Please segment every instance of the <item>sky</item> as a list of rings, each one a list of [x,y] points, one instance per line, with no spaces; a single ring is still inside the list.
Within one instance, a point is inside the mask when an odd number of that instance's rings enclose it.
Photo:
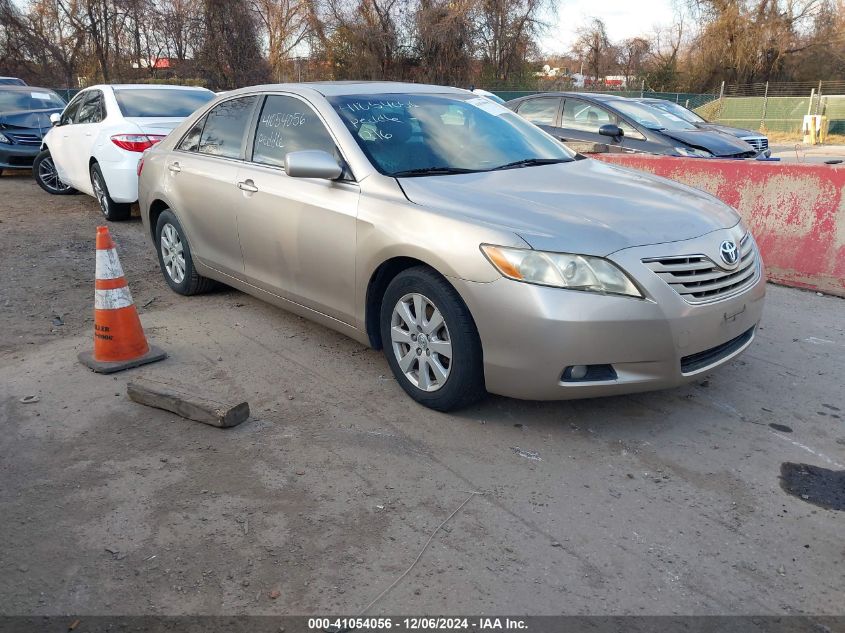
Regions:
[[[556,24],[552,23],[547,34],[541,42],[546,53],[564,53],[569,51],[576,37],[575,30],[594,16],[605,21],[609,38],[613,41],[622,40],[633,36],[650,33],[655,26],[671,25],[674,13],[672,0],[559,0]]]

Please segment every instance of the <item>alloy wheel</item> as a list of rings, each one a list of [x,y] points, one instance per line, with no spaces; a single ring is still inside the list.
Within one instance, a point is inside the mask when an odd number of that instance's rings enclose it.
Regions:
[[[69,185],[65,184],[59,177],[54,163],[51,157],[47,156],[38,164],[38,174],[41,181],[50,191],[60,193],[70,189]]]
[[[104,216],[108,217],[109,214],[107,196],[106,198],[105,188],[98,173],[94,172],[92,180],[92,184],[96,198],[97,198],[99,205]]]
[[[176,228],[172,224],[168,223],[162,227],[160,242],[161,253],[165,268],[169,276],[174,283],[179,284],[185,279],[185,260],[183,250],[183,244]]]
[[[452,363],[452,345],[448,328],[439,309],[430,299],[419,293],[409,293],[400,298],[392,312],[390,333],[392,350],[403,374],[413,385],[426,392],[434,392],[444,386],[450,374]]]

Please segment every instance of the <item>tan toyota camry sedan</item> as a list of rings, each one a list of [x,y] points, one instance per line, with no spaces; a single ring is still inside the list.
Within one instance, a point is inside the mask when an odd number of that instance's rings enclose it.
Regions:
[[[467,405],[489,392],[525,399],[566,399],[627,393],[676,386],[731,360],[751,344],[763,309],[765,276],[755,241],[732,208],[698,190],[579,156],[539,129],[492,100],[458,89],[402,83],[316,83],[259,86],[228,92],[196,112],[142,158],[139,195],[143,221],[156,248],[164,278],[173,290],[185,296],[202,292],[218,280],[330,327],[383,351],[397,380],[411,397],[427,406],[444,411]]]

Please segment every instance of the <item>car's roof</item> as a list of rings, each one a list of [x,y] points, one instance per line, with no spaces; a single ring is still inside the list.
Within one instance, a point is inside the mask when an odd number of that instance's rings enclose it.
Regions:
[[[170,85],[168,84],[99,84],[87,87],[83,90],[98,89],[117,89],[121,90],[144,89],[187,90],[202,90],[212,92],[203,87],[199,86]]]
[[[413,93],[417,94],[430,93],[442,93],[465,94],[469,91],[461,89],[434,85],[399,82],[371,81],[329,81],[323,82],[291,83],[259,85],[242,88],[226,93],[227,95],[237,93],[277,91],[286,91],[297,92],[312,91],[325,96],[391,94]]]
[[[572,92],[558,91],[556,92],[550,92],[538,93],[519,98],[518,100],[525,100],[537,97],[568,97],[598,101],[630,101],[635,100],[630,98],[617,95],[598,93]]]
[[[0,84],[0,90],[9,91],[27,92],[40,91],[47,91],[52,93],[55,92],[54,90],[49,88],[25,85],[13,84]]]

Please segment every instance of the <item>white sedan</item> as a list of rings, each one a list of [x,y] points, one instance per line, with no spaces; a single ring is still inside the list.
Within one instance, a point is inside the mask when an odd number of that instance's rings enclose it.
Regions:
[[[142,152],[160,141],[186,117],[215,96],[212,91],[196,87],[153,85],[98,85],[87,88],[76,95],[65,108],[61,115],[52,115],[53,128],[45,135],[41,151],[34,161],[33,173],[38,184],[47,192],[58,195],[82,191],[96,198],[106,220],[124,220],[130,217],[130,205],[138,200],[137,175],[138,163]]]

